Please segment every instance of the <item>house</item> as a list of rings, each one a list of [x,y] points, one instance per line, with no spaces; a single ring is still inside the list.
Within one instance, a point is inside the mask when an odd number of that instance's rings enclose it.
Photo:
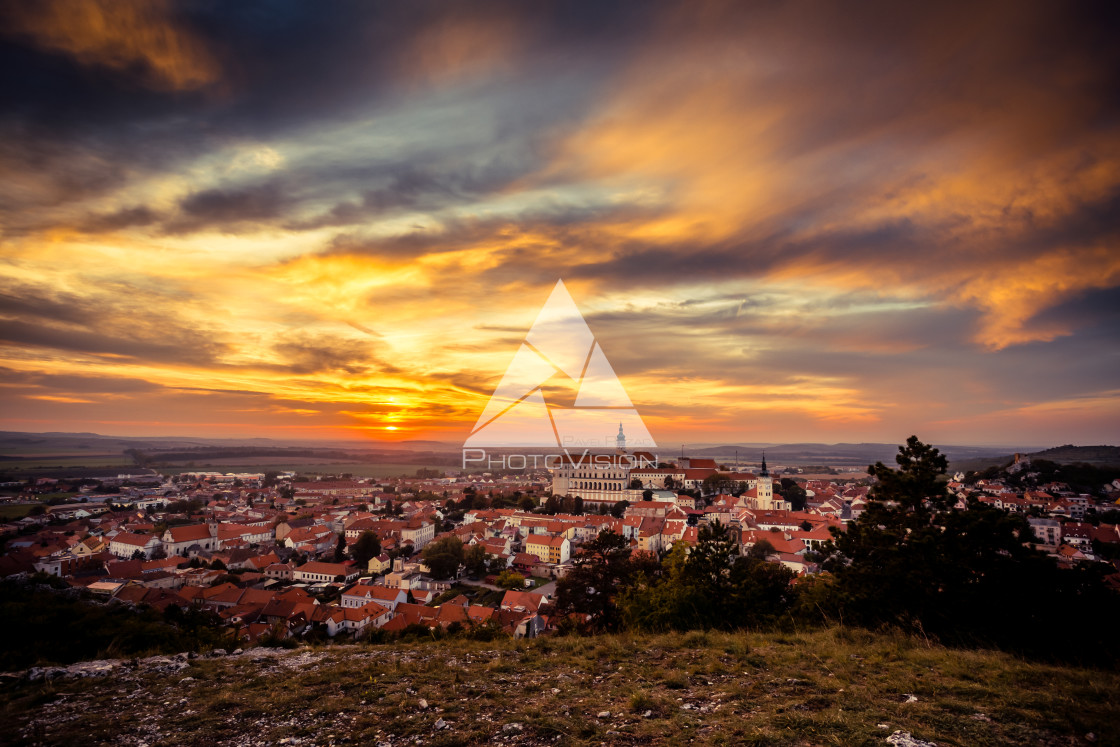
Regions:
[[[546,563],[557,564],[565,563],[570,559],[571,551],[571,543],[566,537],[535,534],[527,537],[525,541],[525,552],[536,557],[541,561]]]
[[[72,553],[78,557],[89,557],[103,551],[107,551],[110,543],[102,537],[90,536],[77,543],[72,549]]]
[[[529,592],[511,590],[506,592],[501,601],[500,609],[506,610],[530,612],[534,614],[538,612],[539,608],[547,599],[545,595]]]
[[[339,563],[329,563],[312,561],[295,568],[293,572],[293,577],[296,582],[331,582],[341,575],[343,582],[349,582],[358,578],[360,571],[357,567]]]
[[[392,563],[391,559],[387,553],[382,553],[375,558],[371,558],[368,565],[368,572],[372,574],[383,574],[391,567]]]
[[[373,600],[395,612],[399,604],[408,602],[408,592],[402,589],[372,584],[357,584],[343,591],[340,601],[341,606],[351,608],[361,607]]]
[[[264,572],[265,576],[272,579],[291,581],[294,577],[294,572],[291,565],[283,563],[273,563],[265,567]]]
[[[326,624],[328,635],[333,637],[341,633],[353,635],[359,634],[369,626],[380,628],[390,621],[393,615],[391,610],[375,602],[370,602],[360,607],[336,607],[326,618]]]
[[[538,571],[538,566],[541,562],[537,556],[527,553],[518,553],[513,556],[511,567],[515,570],[526,575],[535,575]]]
[[[412,544],[415,550],[419,551],[435,537],[435,523],[429,520],[416,518],[409,521],[400,531],[402,543],[408,544]]]
[[[318,551],[328,550],[334,545],[335,536],[329,527],[321,526],[310,526],[302,528],[296,528],[287,534],[284,540],[284,545],[289,548],[296,548],[302,545],[307,545]]]
[[[1039,543],[1049,546],[1055,547],[1061,543],[1062,535],[1060,522],[1054,519],[1034,517],[1029,517],[1028,520]]]

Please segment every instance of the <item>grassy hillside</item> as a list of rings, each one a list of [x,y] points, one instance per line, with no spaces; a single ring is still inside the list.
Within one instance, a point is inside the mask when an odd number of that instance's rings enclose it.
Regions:
[[[798,634],[615,636],[486,642],[455,641],[274,651],[258,649],[233,657],[197,659],[176,673],[118,669],[106,679],[63,680],[4,688],[0,700],[4,707],[5,741],[17,744],[379,744],[665,744],[882,745],[896,729],[942,745],[1120,744],[1120,673],[1028,663],[1001,653],[948,650],[911,638],[841,628]]]

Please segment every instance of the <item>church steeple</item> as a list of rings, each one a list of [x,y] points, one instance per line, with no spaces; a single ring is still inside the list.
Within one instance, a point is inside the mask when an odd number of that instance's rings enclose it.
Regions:
[[[760,476],[769,477],[770,474],[767,468],[766,460],[765,455],[765,451],[763,451],[762,461],[760,473]]]
[[[616,448],[619,453],[623,453],[625,449],[626,439],[623,429],[623,425],[620,421],[618,434],[616,438]]]

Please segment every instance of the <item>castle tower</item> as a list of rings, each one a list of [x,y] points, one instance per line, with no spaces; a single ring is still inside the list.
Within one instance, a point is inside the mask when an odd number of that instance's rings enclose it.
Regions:
[[[757,488],[756,493],[758,501],[758,508],[761,510],[772,510],[774,507],[772,478],[767,468],[765,456],[765,452],[763,452],[762,463],[757,482]]]

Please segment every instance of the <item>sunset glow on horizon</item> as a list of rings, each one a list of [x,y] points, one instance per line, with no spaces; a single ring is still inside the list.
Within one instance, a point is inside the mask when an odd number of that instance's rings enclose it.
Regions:
[[[254,4],[50,0],[6,7],[0,38],[6,105],[0,117],[0,356],[3,430],[293,439],[437,440],[455,444],[466,438],[557,280],[562,279],[658,444],[689,442],[900,442],[913,432],[932,443],[1040,446],[1120,442],[1120,63],[1112,9],[1093,4],[861,5],[698,3],[333,3],[275,8]]]

